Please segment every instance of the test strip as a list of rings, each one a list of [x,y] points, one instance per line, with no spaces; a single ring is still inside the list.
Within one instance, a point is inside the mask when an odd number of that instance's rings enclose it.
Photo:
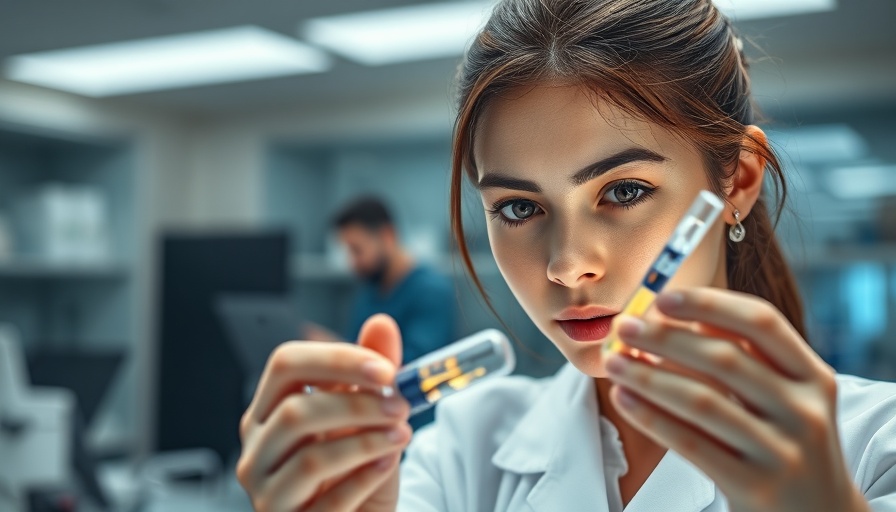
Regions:
[[[724,203],[710,191],[702,190],[675,229],[669,240],[644,277],[640,286],[630,299],[621,314],[636,316],[642,316],[652,305],[657,295],[678,270],[683,262],[700,243],[723,209]],[[603,346],[604,353],[622,352],[626,347],[619,337],[614,326]]]
[[[486,329],[426,355],[406,365],[400,369],[396,378],[395,388],[411,405],[411,414],[416,414],[429,408],[443,398],[468,388],[487,379],[510,374],[515,367],[516,359],[512,346],[506,336],[496,329]]]

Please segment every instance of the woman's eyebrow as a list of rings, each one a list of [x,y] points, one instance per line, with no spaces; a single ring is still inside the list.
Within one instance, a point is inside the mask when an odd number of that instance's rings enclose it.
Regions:
[[[589,165],[576,173],[572,176],[571,180],[574,185],[579,186],[608,172],[619,166],[633,162],[639,161],[658,162],[665,162],[667,158],[655,152],[645,148],[638,148],[636,147],[627,149]]]
[[[574,185],[579,186],[608,172],[622,165],[638,161],[659,162],[665,162],[667,158],[655,152],[645,148],[629,148],[591,164],[574,174],[570,179]],[[542,191],[541,187],[533,181],[515,178],[502,173],[489,172],[483,175],[476,187],[481,190],[487,188],[501,188],[538,193]]]
[[[477,184],[477,188],[481,190],[487,188],[501,188],[538,193],[542,191],[541,187],[536,183],[532,181],[515,178],[501,173],[486,173]]]

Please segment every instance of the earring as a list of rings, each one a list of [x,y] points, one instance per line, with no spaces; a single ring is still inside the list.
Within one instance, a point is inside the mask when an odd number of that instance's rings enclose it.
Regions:
[[[734,242],[738,243],[744,240],[746,234],[746,230],[740,220],[740,216],[739,212],[736,208],[733,213],[736,223],[730,227],[729,232],[729,239]]]

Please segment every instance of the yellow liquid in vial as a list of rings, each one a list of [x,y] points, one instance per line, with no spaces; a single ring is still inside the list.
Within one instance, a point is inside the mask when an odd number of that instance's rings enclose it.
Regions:
[[[657,294],[650,289],[642,285],[634,295],[621,313],[623,314],[640,317],[648,310],[653,303]],[[621,340],[616,332],[615,323],[603,347],[604,352],[614,352],[618,353],[623,351],[625,345]]]

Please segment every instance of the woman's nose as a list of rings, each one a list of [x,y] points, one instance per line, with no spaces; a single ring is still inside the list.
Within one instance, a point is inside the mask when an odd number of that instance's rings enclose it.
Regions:
[[[551,253],[547,269],[547,278],[554,283],[569,287],[574,287],[599,280],[605,275],[606,267],[604,260],[601,256],[598,245],[594,242],[593,237],[583,236],[581,230],[568,230],[567,233],[556,237],[551,249]]]

